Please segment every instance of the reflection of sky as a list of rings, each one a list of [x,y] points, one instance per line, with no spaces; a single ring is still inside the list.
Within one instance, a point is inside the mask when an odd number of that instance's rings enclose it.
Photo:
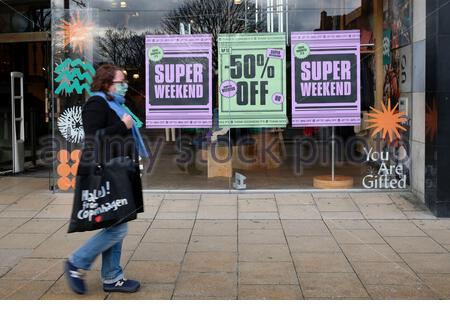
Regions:
[[[98,8],[101,10],[99,20],[101,29],[112,28],[120,28],[125,27],[139,32],[152,31],[159,27],[162,19],[165,15],[185,2],[190,0],[131,0],[125,1],[127,5],[126,8],[120,8],[120,0],[90,0],[89,4],[91,8]],[[361,0],[288,0],[289,6],[289,31],[306,31],[313,30],[319,27],[320,23],[320,11],[327,11],[329,16],[346,14],[361,6]],[[258,1],[260,7],[266,8],[267,1],[263,0]],[[254,3],[256,0],[247,0]],[[234,1],[232,0],[221,0],[224,1]],[[204,0],[204,2],[212,0]]]

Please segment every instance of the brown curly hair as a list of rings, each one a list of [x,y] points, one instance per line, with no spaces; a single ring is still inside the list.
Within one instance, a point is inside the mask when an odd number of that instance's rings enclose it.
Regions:
[[[97,69],[91,85],[91,91],[99,91],[103,92],[107,95],[108,99],[113,98],[110,97],[108,92],[110,87],[113,83],[115,77],[116,71],[123,71],[120,68],[112,64],[103,64]]]

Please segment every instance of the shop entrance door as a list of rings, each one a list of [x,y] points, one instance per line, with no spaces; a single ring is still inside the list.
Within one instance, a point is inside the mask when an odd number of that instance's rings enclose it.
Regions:
[[[13,162],[15,150],[24,152],[16,152],[20,161],[16,163],[21,167],[21,162],[26,173],[34,176],[49,177],[49,169],[38,158],[39,141],[43,137],[51,133],[48,118],[46,93],[49,84],[50,48],[49,34],[45,32],[20,33],[0,34],[0,61],[5,62],[0,65],[0,174],[5,174],[22,172],[24,170],[14,170]],[[17,139],[23,142],[13,143],[13,126],[12,101],[14,102],[16,119],[22,119],[15,122]],[[12,82],[12,73],[15,77]],[[23,80],[23,87],[20,85]]]

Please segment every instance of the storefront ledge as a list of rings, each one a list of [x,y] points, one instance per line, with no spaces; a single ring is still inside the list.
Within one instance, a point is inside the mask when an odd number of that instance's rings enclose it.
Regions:
[[[221,189],[212,190],[208,189],[185,189],[181,190],[165,189],[146,189],[142,192],[150,194],[159,194],[163,193],[172,194],[193,194],[191,193],[200,194],[237,194],[280,193],[294,193],[298,192],[307,193],[365,193],[369,192],[374,193],[408,193],[412,192],[411,189],[259,189],[251,190],[253,189],[245,190]]]

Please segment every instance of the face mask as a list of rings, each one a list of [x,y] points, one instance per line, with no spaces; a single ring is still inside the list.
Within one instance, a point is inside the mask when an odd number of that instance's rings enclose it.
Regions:
[[[116,94],[120,95],[121,96],[125,96],[128,90],[128,84],[126,83],[117,83],[116,86]]]

